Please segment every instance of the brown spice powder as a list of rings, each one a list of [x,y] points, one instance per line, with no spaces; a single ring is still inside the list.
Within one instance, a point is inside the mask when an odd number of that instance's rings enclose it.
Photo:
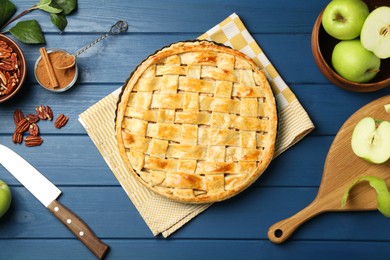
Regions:
[[[58,88],[53,88],[52,84],[51,84],[49,76],[45,67],[45,65],[43,59],[41,59],[38,63],[36,70],[36,74],[37,78],[41,84],[48,88],[55,89],[59,89],[64,88],[70,84],[74,78],[76,73],[75,66],[72,67],[68,69],[57,69],[53,66],[55,76],[56,76],[59,86]],[[56,52],[52,52],[48,53],[49,60],[53,65],[53,61],[55,61],[58,57],[63,55],[64,52],[58,51],[54,51]]]
[[[57,59],[54,60],[54,67],[61,68],[67,68],[73,66],[75,62],[75,56],[69,54],[65,52],[60,52],[57,58]]]

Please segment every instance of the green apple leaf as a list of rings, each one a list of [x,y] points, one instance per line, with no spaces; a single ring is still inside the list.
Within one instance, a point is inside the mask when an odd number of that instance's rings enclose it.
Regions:
[[[62,31],[66,28],[67,24],[67,20],[65,15],[61,14],[50,14],[51,20],[52,23],[61,31]]]
[[[16,8],[14,4],[8,0],[0,0],[0,7],[1,5],[0,12],[0,27],[6,23],[15,13],[16,12]]]
[[[377,194],[377,206],[379,211],[386,217],[390,217],[390,193],[388,190],[387,185],[384,179],[374,176],[365,176],[357,178],[353,181],[345,193],[342,199],[342,207],[345,207],[349,194],[350,190],[358,183],[363,181],[367,181],[368,182],[370,186],[374,188]]]
[[[55,7],[50,4],[52,4],[52,0],[40,0],[38,4],[35,6],[39,9],[52,14],[53,13],[61,13],[63,10],[60,8]]]
[[[45,40],[41,29],[39,23],[35,20],[26,20],[28,21],[23,21],[19,22],[13,27],[8,31],[15,37],[24,43],[33,44],[45,43]]]
[[[77,0],[53,0],[52,2],[56,4],[56,6],[58,6],[63,10],[63,14],[66,15],[70,14],[73,11],[77,8]]]

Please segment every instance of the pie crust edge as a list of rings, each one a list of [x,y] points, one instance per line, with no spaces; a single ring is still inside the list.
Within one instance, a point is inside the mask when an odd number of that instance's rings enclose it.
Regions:
[[[181,41],[162,48],[142,61],[130,75],[123,87],[118,100],[115,121],[115,131],[116,139],[121,157],[126,165],[126,169],[140,182],[146,187],[156,193],[173,200],[188,203],[207,203],[225,200],[234,196],[246,189],[258,179],[267,168],[273,157],[277,133],[277,126],[278,122],[275,98],[264,72],[260,70],[251,58],[241,52],[221,44],[210,41],[202,40],[197,40],[193,41]],[[176,54],[194,51],[198,51],[199,46],[202,46],[204,51],[213,51],[226,53],[241,57],[250,63],[253,70],[260,74],[264,88],[263,89],[267,103],[271,111],[269,121],[270,122],[267,141],[264,147],[268,147],[268,152],[264,154],[258,164],[254,173],[249,176],[242,184],[221,194],[203,195],[198,197],[188,198],[181,197],[170,194],[164,193],[143,181],[137,172],[133,169],[132,165],[127,156],[122,134],[122,124],[127,105],[133,88],[147,68],[163,58]]]

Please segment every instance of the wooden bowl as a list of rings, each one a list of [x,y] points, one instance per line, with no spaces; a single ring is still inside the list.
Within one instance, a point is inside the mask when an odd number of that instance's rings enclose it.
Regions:
[[[340,41],[327,34],[322,25],[322,18],[323,10],[318,17],[313,27],[311,41],[312,52],[316,63],[320,70],[327,79],[336,85],[347,90],[357,92],[371,92],[390,86],[390,58],[381,60],[380,72],[376,75],[374,79],[367,83],[356,83],[342,78],[334,69],[331,62],[332,53],[335,46]],[[377,7],[382,6],[388,6],[389,4],[388,0],[365,0],[365,2],[371,11]]]
[[[21,88],[22,87],[26,77],[26,63],[25,58],[21,49],[20,48],[13,40],[6,36],[2,34],[0,34],[0,41],[2,41],[6,42],[8,46],[12,48],[13,52],[15,52],[20,63],[18,67],[20,72],[18,84],[16,85],[10,93],[4,95],[0,95],[0,103],[4,102],[12,98]]]

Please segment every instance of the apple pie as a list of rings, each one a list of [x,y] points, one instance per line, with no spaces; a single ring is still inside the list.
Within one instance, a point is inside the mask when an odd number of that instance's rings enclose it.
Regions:
[[[116,137],[121,156],[130,173],[148,188],[161,195],[178,201],[190,203],[202,203],[219,201],[229,198],[245,189],[261,175],[269,164],[273,155],[277,130],[277,112],[274,96],[265,75],[250,58],[238,51],[209,41],[178,42],[164,48],[147,58],[136,68],[123,88],[117,109],[116,122]]]

